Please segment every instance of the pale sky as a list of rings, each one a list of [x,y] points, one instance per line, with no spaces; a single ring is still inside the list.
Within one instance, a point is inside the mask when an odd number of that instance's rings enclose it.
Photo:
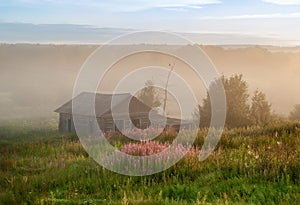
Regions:
[[[300,39],[300,0],[244,0],[240,1],[234,0],[75,0],[2,0],[0,3],[0,23],[20,23],[43,24],[64,24],[87,25],[100,28],[106,27],[113,28],[121,28],[143,30],[160,30],[178,32],[213,33],[222,34],[237,34],[276,38],[294,42],[299,45]]]

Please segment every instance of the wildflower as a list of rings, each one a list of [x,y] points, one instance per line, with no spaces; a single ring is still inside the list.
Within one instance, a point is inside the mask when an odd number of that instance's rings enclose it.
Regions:
[[[24,183],[26,183],[28,179],[28,177],[26,176],[21,177],[23,178]]]

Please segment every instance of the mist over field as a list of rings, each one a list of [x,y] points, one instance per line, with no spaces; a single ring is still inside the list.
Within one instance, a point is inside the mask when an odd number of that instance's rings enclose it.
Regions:
[[[1,44],[0,49],[0,120],[5,120],[24,119],[42,117],[58,117],[53,111],[62,104],[72,97],[72,91],[76,78],[81,67],[87,58],[98,46],[94,45],[55,45],[21,44]],[[244,78],[248,83],[251,95],[257,88],[265,93],[273,108],[276,113],[284,115],[288,115],[293,106],[300,102],[299,88],[300,86],[300,47],[238,46],[201,46],[211,59],[220,73],[226,76],[230,76],[234,74],[243,74]],[[195,87],[199,86],[197,98],[200,104],[205,94],[205,90],[201,82],[194,79],[192,75],[187,74],[186,79]],[[158,78],[154,74],[146,78],[155,80],[165,81],[167,77],[161,76]],[[178,66],[177,72],[185,73],[187,68]],[[116,77],[119,72],[115,72]]]
[[[138,0],[0,0],[0,204],[140,204],[181,205],[236,204],[300,204],[300,0]]]

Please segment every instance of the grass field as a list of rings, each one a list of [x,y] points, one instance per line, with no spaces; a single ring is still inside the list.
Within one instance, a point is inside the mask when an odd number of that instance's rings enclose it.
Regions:
[[[196,154],[189,154],[174,166],[165,171],[154,175],[141,177],[132,177],[120,175],[103,168],[91,159],[85,151],[75,136],[59,134],[56,130],[56,122],[41,122],[32,124],[13,124],[0,126],[0,204],[300,204],[300,124],[288,123],[260,128],[225,130],[222,138],[213,154],[205,162],[199,162]],[[195,152],[203,143],[206,130],[201,130],[193,148]],[[172,132],[158,138],[159,143],[167,143],[174,137]],[[122,148],[127,142],[116,136],[111,136],[111,142],[117,144]]]

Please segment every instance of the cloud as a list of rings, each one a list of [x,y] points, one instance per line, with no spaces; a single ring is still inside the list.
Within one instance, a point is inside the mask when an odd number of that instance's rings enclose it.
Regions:
[[[258,14],[242,15],[224,16],[205,16],[200,18],[200,19],[207,20],[231,20],[248,19],[265,19],[282,18],[300,18],[300,13],[292,13],[284,14],[278,13],[274,13],[272,14]]]
[[[263,0],[261,1],[274,4],[283,5],[295,5],[300,4],[300,0]]]
[[[76,0],[78,1],[70,0],[14,0],[24,4],[40,4],[74,6],[82,6],[102,8],[112,11],[128,11],[126,12],[134,11],[138,11],[151,9],[156,8],[160,8],[172,10],[177,10],[198,9],[202,8],[202,5],[205,5],[221,3],[220,0],[100,0],[102,1],[96,0]]]

